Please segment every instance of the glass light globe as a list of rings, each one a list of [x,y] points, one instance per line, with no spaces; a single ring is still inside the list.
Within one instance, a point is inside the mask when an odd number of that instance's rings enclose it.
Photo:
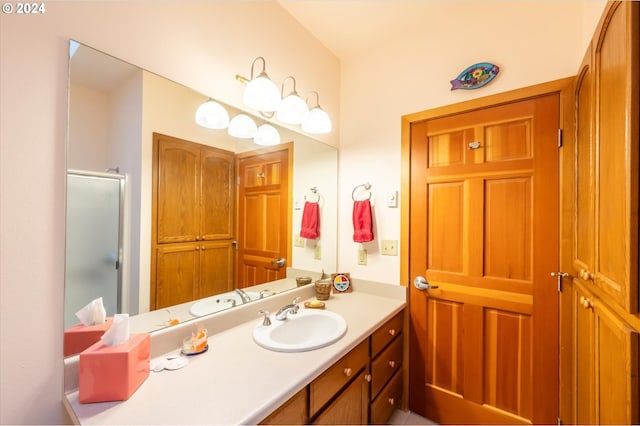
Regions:
[[[309,111],[308,107],[305,101],[300,98],[297,94],[291,94],[283,99],[277,111],[276,116],[277,120],[287,124],[297,125],[302,123],[305,119]]]
[[[268,124],[264,124],[258,127],[257,132],[254,138],[254,143],[264,146],[269,146],[278,145],[280,142],[280,136],[278,131],[272,126]]]
[[[257,127],[253,119],[245,114],[238,114],[232,118],[229,124],[228,130],[228,134],[234,137],[241,138],[245,139],[252,138],[256,135]]]
[[[301,127],[303,131],[313,134],[323,134],[331,132],[332,128],[331,120],[329,116],[321,107],[316,107],[310,110],[306,118]]]
[[[281,101],[280,91],[276,84],[266,76],[258,76],[249,82],[243,93],[243,100],[244,104],[253,109],[264,112],[276,112]]]
[[[229,124],[229,117],[228,113],[224,107],[218,103],[212,100],[209,100],[198,107],[195,117],[196,124],[211,129],[225,129]]]

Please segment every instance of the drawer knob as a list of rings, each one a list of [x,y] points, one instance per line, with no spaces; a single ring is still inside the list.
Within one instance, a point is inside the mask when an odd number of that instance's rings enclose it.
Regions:
[[[372,380],[372,375],[370,374],[365,374],[364,378],[366,379],[364,380],[370,383]]]
[[[350,377],[352,374],[352,369],[348,367],[344,369],[344,374],[348,377]]]
[[[391,397],[387,399],[389,400],[388,401],[391,406],[394,406],[395,402],[394,398],[392,397]]]
[[[389,329],[388,333],[392,336],[395,336],[396,334],[396,330],[394,329]]]
[[[388,362],[389,366],[392,368],[394,368],[396,364],[395,361],[392,360]]]

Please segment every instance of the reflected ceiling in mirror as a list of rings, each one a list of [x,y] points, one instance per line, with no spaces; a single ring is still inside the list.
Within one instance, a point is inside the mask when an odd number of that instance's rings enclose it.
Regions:
[[[69,233],[73,227],[68,224],[67,241],[67,265],[65,289],[65,328],[76,323],[75,312],[104,291],[94,289],[98,274],[92,264],[99,263],[108,270],[117,268],[122,277],[119,297],[120,311],[143,315],[149,311],[150,290],[151,190],[152,134],[156,132],[238,153],[259,149],[251,140],[228,136],[227,130],[213,130],[197,125],[195,119],[197,108],[215,94],[203,94],[72,40],[70,52],[69,112],[67,156],[67,169],[80,171],[80,175],[103,176],[118,176],[126,181],[120,226],[122,230],[120,247],[102,254],[93,263],[81,260],[78,255],[94,250],[95,241],[70,250]],[[292,248],[290,267],[307,271],[335,271],[337,235],[337,149],[307,136],[271,122],[278,130],[283,142],[293,141],[294,150],[292,199],[293,203],[291,238]],[[322,232],[319,240],[301,240],[295,237],[300,233],[302,209],[311,189],[316,187],[322,211],[321,222]],[[172,308],[155,313],[147,331],[166,325],[172,314]],[[247,114],[259,125],[269,121],[220,102],[232,118],[240,114]],[[69,280],[80,275],[80,284],[72,285]],[[184,321],[195,317],[191,315],[178,319]],[[118,308],[110,308],[109,316]]]

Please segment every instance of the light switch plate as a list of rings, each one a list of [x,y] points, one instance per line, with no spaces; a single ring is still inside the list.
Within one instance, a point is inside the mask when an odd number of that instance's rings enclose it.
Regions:
[[[366,265],[367,263],[367,253],[366,249],[359,249],[358,252],[358,265]]]
[[[305,243],[304,239],[298,235],[295,235],[294,238],[294,246],[297,247],[304,247],[304,243]]]
[[[398,241],[396,240],[382,240],[381,243],[381,254],[384,255],[393,256],[397,256],[398,254]]]
[[[314,259],[316,260],[320,260],[321,258],[321,247],[320,245],[316,245],[314,249]]]

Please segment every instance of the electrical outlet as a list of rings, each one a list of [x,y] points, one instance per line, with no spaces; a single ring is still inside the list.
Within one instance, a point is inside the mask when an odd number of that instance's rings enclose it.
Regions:
[[[316,260],[320,260],[321,258],[321,247],[320,245],[316,245],[314,249],[314,259]]]
[[[382,240],[381,243],[381,254],[384,255],[393,256],[397,256],[398,254],[398,241],[396,240]]]
[[[294,246],[297,247],[304,247],[304,243],[305,243],[304,239],[299,235],[295,235],[294,238]]]
[[[366,249],[359,249],[358,252],[358,265],[366,265],[367,263],[367,253]]]

